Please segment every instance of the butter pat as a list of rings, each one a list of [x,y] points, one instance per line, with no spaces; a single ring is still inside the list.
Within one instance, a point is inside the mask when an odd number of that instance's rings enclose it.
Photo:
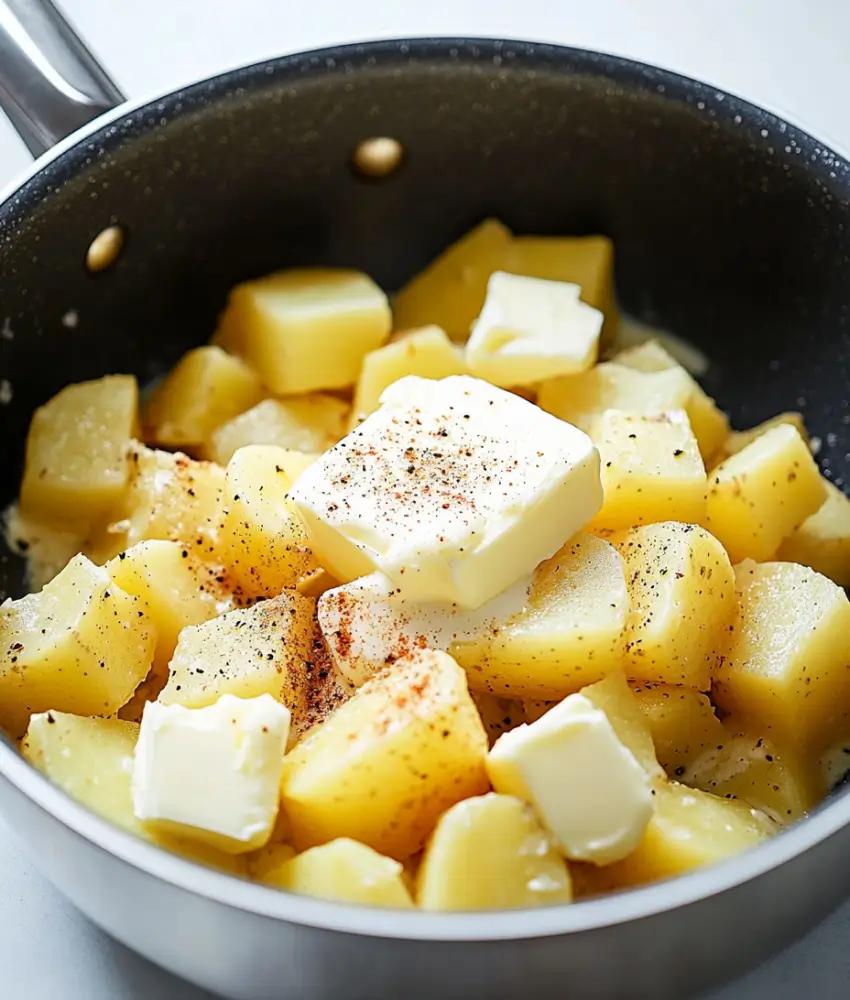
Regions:
[[[269,840],[278,810],[279,789],[290,722],[289,710],[267,694],[249,700],[225,694],[214,705],[196,710],[152,701],[146,705],[135,751],[132,786],[135,818],[159,829],[210,844],[229,853],[243,853],[263,846]]]
[[[568,859],[604,865],[624,858],[637,846],[654,812],[650,778],[629,749],[619,740],[607,716],[581,693],[569,696],[530,725],[522,725],[500,736],[489,755],[487,768],[494,790],[529,801]]]
[[[483,309],[474,324],[466,349],[466,360],[472,374],[502,387],[535,383],[544,379],[586,371],[596,360],[604,314],[580,300],[581,288],[576,284],[515,275],[497,271],[490,277]]]
[[[408,375],[383,392],[380,409],[303,473],[291,493],[308,529],[311,547],[321,565],[343,583],[379,570],[386,575],[409,601],[456,603],[465,608],[478,608],[534,569],[597,513],[602,503],[598,453],[587,435],[517,396],[465,375],[435,381]]]

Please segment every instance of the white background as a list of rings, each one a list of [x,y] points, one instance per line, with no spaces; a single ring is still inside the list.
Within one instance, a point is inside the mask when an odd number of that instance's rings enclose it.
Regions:
[[[850,0],[424,0],[309,0],[303,5],[277,0],[63,0],[66,11],[129,97],[162,90],[236,65],[295,50],[340,42],[405,35],[484,35],[539,39],[604,50],[650,62],[705,80],[773,109],[841,149],[850,150]],[[87,925],[33,869],[10,834],[0,824],[0,998],[86,1000],[200,1000],[202,994],[162,974]],[[711,1000],[845,1000],[850,990],[850,905],[801,944]],[[0,186],[28,163],[27,154],[5,121],[0,119]]]

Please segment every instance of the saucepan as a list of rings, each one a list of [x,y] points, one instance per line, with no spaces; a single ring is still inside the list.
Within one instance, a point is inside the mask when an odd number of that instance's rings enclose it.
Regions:
[[[850,169],[846,160],[800,130],[733,96],[662,70],[594,52],[512,41],[440,39],[374,42],[272,59],[151,99],[128,104],[55,9],[43,2],[8,0],[0,5],[0,98],[37,160],[0,205],[0,449],[0,505],[16,494],[27,424],[34,408],[69,382],[121,370],[148,380],[210,334],[229,287],[244,279],[294,264],[355,266],[392,290],[478,220],[495,215],[519,233],[607,233],[616,246],[616,287],[626,312],[692,340],[712,361],[704,382],[740,427],[794,407],[825,442],[819,461],[836,483],[849,471]],[[850,890],[850,796],[836,792],[818,811],[754,852],[674,881],[598,900],[529,912],[441,915],[384,912],[302,898],[207,870],[123,834],[70,800],[23,761],[10,742],[0,742],[0,809],[48,876],[96,923],[134,950],[195,983],[239,1000],[404,997],[536,997],[682,999],[763,959],[823,918]],[[376,135],[395,139],[404,154],[388,177],[369,176],[351,166],[358,145]],[[93,239],[117,226],[124,244],[112,266],[96,271],[85,265]],[[24,586],[20,562],[2,552],[0,591],[17,596]]]

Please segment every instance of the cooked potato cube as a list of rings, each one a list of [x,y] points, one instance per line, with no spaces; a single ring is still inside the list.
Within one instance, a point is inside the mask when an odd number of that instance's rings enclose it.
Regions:
[[[51,709],[94,715],[111,715],[130,699],[137,686],[147,676],[153,659],[156,634],[143,603],[114,585],[105,569],[97,567],[79,554],[41,592],[0,605],[0,725],[16,737],[24,732],[30,714]]]
[[[237,286],[231,292],[214,340],[221,347],[244,358],[256,371],[264,383],[276,394],[306,393],[314,390],[346,387],[355,384],[364,354],[382,345],[389,335],[392,319],[386,296],[364,273],[341,269],[305,269],[278,272]]]
[[[467,670],[471,688],[522,699],[559,699],[600,678],[622,664],[624,649],[622,634],[629,606],[622,558],[610,544],[594,536],[579,534],[535,571],[530,595],[523,609],[498,628],[487,629],[474,639],[452,645],[450,652]]]
[[[351,428],[355,426],[378,408],[380,395],[388,386],[406,375],[416,375],[424,378],[439,379],[450,376],[466,374],[466,367],[461,350],[451,342],[443,330],[436,326],[430,326],[408,332],[365,356],[355,392],[351,415]]]
[[[209,846],[154,831],[136,819],[132,808],[131,785],[133,757],[139,730],[138,724],[115,719],[89,718],[53,711],[33,716],[22,745],[23,756],[69,795],[94,812],[125,830],[193,860],[240,875],[246,866],[241,858],[226,855]]]
[[[706,394],[695,380],[691,379],[692,393],[686,408],[691,426],[698,443],[703,459],[708,463],[718,452],[729,436],[729,422],[727,417],[716,405],[713,399]],[[645,343],[618,353],[613,359],[615,363],[644,372],[653,372],[683,368],[656,339]]]
[[[290,590],[271,600],[259,602],[248,610],[238,609],[199,625],[182,629],[170,667],[169,681],[158,699],[165,704],[180,704],[189,708],[199,708],[214,704],[222,695],[230,694],[240,698],[252,698],[268,693],[287,707],[294,716],[302,709],[305,695],[306,665],[311,659],[314,601]]]
[[[13,504],[0,515],[0,530],[5,529],[5,539],[10,548],[19,555],[26,558],[26,580],[29,591],[40,590],[62,570],[74,556],[82,552],[91,558],[83,529],[68,526],[58,527],[33,516],[23,514],[18,504]]]
[[[130,475],[128,449],[138,424],[138,391],[135,377],[116,375],[93,381],[69,385],[36,411],[32,419],[27,439],[25,467],[21,488],[20,506],[24,514],[42,518],[51,524],[88,526],[116,503],[125,491]]]
[[[789,424],[795,428],[803,439],[808,444],[809,438],[802,414],[793,411],[782,413],[750,429],[742,431],[731,431],[724,442],[720,454],[721,461],[739,452],[763,434],[777,426],[785,424]]]
[[[156,700],[167,682],[167,670],[152,669],[148,676],[140,683],[130,700],[121,707],[116,714],[118,719],[131,722],[140,723],[145,706],[148,702]]]
[[[632,529],[615,540],[625,563],[631,601],[631,607],[626,626],[626,671],[631,680],[679,684],[706,691],[710,688],[712,673],[725,651],[726,640],[736,607],[734,575],[728,556],[718,541],[699,526],[667,522]]]
[[[606,410],[617,409],[638,414],[653,415],[674,410],[686,410],[693,391],[690,376],[681,368],[649,373],[638,371],[613,363],[602,363],[584,373],[545,381],[540,386],[537,403],[540,407],[592,435],[598,420]]]
[[[479,315],[485,297],[487,283],[493,271],[501,269],[512,253],[511,232],[496,220],[490,219],[483,222],[445,250],[398,293],[393,303],[395,329],[402,330],[435,324],[440,327],[454,340],[464,341],[468,337],[473,320]]]
[[[830,482],[824,480],[826,491],[826,502],[802,523],[799,528],[782,543],[776,555],[777,560],[798,563],[809,567],[829,578],[839,586],[850,587],[850,499]]]
[[[281,877],[283,866],[296,855],[295,849],[289,843],[271,842],[264,847],[245,856],[247,863],[249,876],[254,880],[285,889]],[[278,817],[282,816],[283,812],[279,810]]]
[[[714,699],[721,707],[754,721],[759,728],[770,727],[778,741],[818,752],[848,727],[850,711],[850,605],[843,589],[808,568],[790,563],[757,564],[748,561],[737,567],[736,578],[740,607],[727,648],[725,661],[715,676]]]
[[[705,754],[716,753],[718,746],[724,744],[726,733],[708,697],[692,688],[667,684],[652,684],[648,685],[633,683],[631,687],[650,730],[658,760],[670,777],[677,777],[689,784],[688,778],[683,777],[691,765]]]
[[[477,708],[488,737],[488,742],[491,747],[501,734],[527,721],[525,716],[522,702],[514,701],[485,692],[471,690],[470,694]]]
[[[491,793],[457,803],[441,817],[429,842],[417,874],[417,902],[422,909],[432,911],[528,908],[572,901],[572,888],[568,867],[529,806],[515,797]]]
[[[233,603],[233,595],[227,589],[222,572],[199,561],[179,542],[148,540],[137,544],[113,559],[106,567],[113,581],[125,592],[140,599],[156,630],[156,650],[153,667],[160,673],[165,673],[176,646],[179,632],[186,626],[201,624],[230,609]]]
[[[210,437],[205,450],[206,456],[222,465],[227,465],[238,449],[250,445],[270,445],[302,452],[322,452],[334,445],[344,434],[349,407],[344,401],[325,393],[313,393],[304,396],[281,399],[267,399],[218,427]]]
[[[189,351],[154,389],[144,408],[143,423],[145,440],[156,444],[173,447],[198,446],[205,442],[216,428],[254,406],[263,398],[264,392],[260,379],[252,369],[238,358],[228,354],[220,348],[210,345]]]
[[[294,506],[288,498],[289,481],[285,471],[286,452],[274,446],[255,445],[238,449],[227,468],[219,540],[220,549],[231,576],[250,597],[269,597],[277,595],[285,588],[291,588],[317,565],[308,546],[305,528]]]
[[[763,562],[775,555],[782,541],[793,533],[808,517],[816,512],[826,500],[826,490],[814,459],[796,428],[787,423],[770,429],[713,470],[709,479],[705,526],[723,543],[733,563],[749,557]]]
[[[311,570],[303,575],[298,581],[295,586],[296,591],[306,597],[318,598],[329,590],[339,587],[339,583],[323,569],[319,567]]]
[[[661,521],[699,522],[705,518],[707,480],[703,462],[686,414],[681,410],[651,415],[640,415],[612,409],[606,411],[596,422],[592,436],[599,449],[604,500],[602,509],[591,522],[589,530],[612,530]]]
[[[466,675],[447,654],[426,650],[399,661],[371,679],[292,750],[285,758],[281,801],[291,823],[296,847],[304,848],[342,837],[354,838],[391,857],[403,859],[419,850],[440,814],[460,799],[486,792],[489,786],[485,768],[487,736],[467,688]]]

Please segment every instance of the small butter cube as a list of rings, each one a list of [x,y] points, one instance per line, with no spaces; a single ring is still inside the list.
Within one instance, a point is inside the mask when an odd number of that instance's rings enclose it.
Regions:
[[[483,309],[473,326],[466,348],[466,360],[472,374],[499,386],[527,385],[546,379],[588,370],[596,361],[603,314],[580,300],[581,286],[572,283],[520,276],[497,271],[490,277]]]
[[[343,583],[379,570],[388,576],[410,601],[455,603],[467,608],[479,607],[531,571],[596,514],[602,504],[598,452],[583,432],[555,419],[519,397],[464,375],[434,381],[410,376],[397,381],[382,394],[380,409],[303,473],[291,493],[303,517],[316,559]]]
[[[606,714],[582,694],[570,695],[531,725],[521,726],[501,736],[488,756],[488,772],[495,791],[515,796],[531,803],[568,858],[604,865],[624,858],[637,846],[653,814],[653,799],[650,778],[630,750],[619,740]]]
[[[138,820],[212,845],[230,853],[243,853],[264,845],[270,837],[278,809],[279,788],[290,721],[290,711],[268,695],[243,700],[226,694],[210,707],[192,710],[178,705],[167,706],[153,701],[146,706],[135,751],[132,784],[134,813]]]

